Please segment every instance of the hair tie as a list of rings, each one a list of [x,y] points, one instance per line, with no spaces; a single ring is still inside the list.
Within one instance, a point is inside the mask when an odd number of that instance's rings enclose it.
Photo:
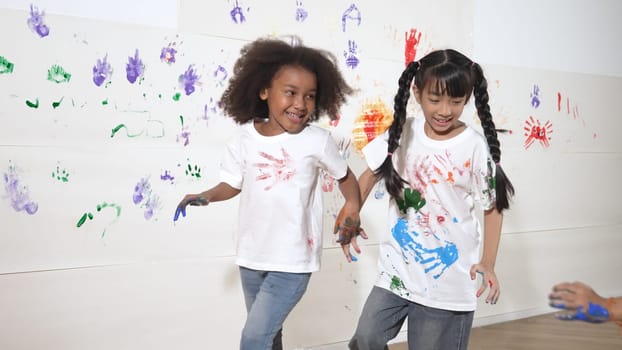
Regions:
[[[392,152],[388,152],[387,155],[387,157],[390,157],[394,154]]]

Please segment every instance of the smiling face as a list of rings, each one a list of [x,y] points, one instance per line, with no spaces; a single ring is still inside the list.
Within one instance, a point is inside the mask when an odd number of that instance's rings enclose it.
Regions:
[[[414,87],[413,90],[417,101],[421,106],[426,121],[424,130],[427,136],[433,139],[442,140],[451,138],[457,135],[464,129],[465,125],[459,118],[461,115],[467,102],[466,96],[460,97],[452,97],[448,95],[442,85],[432,81],[427,84],[422,91]]]
[[[286,132],[295,134],[300,132],[306,125],[312,114],[315,110],[317,87],[317,82],[315,74],[305,69],[298,66],[284,66],[275,73],[270,86],[261,90],[259,96],[263,100],[267,102],[269,113],[269,118],[268,122],[261,124],[257,124],[257,130],[262,134],[266,136],[273,136]]]

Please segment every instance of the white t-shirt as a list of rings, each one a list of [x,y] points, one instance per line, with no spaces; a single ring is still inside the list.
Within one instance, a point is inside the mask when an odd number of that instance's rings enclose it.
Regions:
[[[479,201],[484,210],[491,209],[495,202],[494,180],[494,163],[490,157],[486,141],[482,135],[469,126],[458,135],[448,140],[433,140],[424,134],[424,118],[407,118],[403,128],[400,145],[392,156],[394,167],[408,184],[404,186],[405,201],[398,203],[392,198],[389,204],[389,231],[381,233],[378,267],[380,272],[375,284],[413,302],[431,307],[459,311],[473,311],[476,306],[476,281],[471,281],[469,273],[470,269],[479,259],[482,231],[474,209],[475,201]],[[388,131],[369,143],[362,151],[371,170],[379,168],[387,156]]]
[[[229,142],[221,165],[220,180],[240,190],[239,229],[237,243],[237,264],[251,269],[299,273],[319,271],[322,246],[323,215],[321,183],[319,179],[321,169],[338,180],[346,175],[348,165],[328,131],[319,127],[310,125],[297,134],[284,133],[276,136],[267,137],[259,134],[251,122],[241,126],[240,133]]]

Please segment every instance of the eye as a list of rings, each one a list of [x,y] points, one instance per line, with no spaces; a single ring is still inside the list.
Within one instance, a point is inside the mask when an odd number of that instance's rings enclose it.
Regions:
[[[312,101],[316,99],[316,95],[314,94],[309,94],[304,97],[308,100],[312,100]]]

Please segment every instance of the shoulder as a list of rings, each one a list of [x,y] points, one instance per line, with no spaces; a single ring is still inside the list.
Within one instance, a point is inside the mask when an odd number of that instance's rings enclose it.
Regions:
[[[488,146],[486,139],[486,138],[483,133],[479,129],[472,125],[466,124],[466,128],[465,128],[464,132],[469,140],[477,145],[487,148]]]
[[[320,127],[316,125],[308,125],[308,126],[304,128],[301,132],[301,136],[304,136],[305,138],[317,140],[326,140],[330,138],[332,133],[328,130],[324,128]]]

